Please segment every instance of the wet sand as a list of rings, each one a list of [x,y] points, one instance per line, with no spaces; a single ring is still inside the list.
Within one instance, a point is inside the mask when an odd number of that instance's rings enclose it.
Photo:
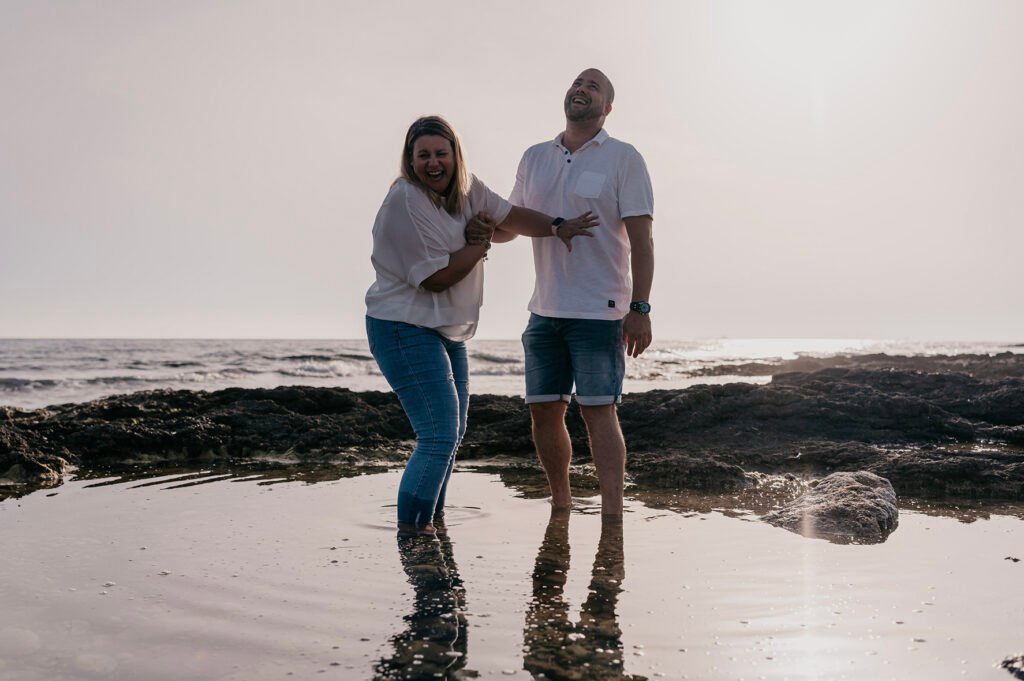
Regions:
[[[511,487],[496,474],[463,467],[452,481],[446,538],[399,542],[391,526],[398,470],[344,478],[320,470],[254,474],[245,470],[153,477],[80,479],[0,503],[0,679],[21,681],[75,679],[240,679],[503,678],[546,678],[795,679],[1010,679],[996,664],[1024,647],[1019,621],[1024,607],[1024,564],[1006,558],[1024,558],[1024,513],[1018,503],[959,509],[950,506],[902,504],[899,529],[877,546],[838,546],[767,526],[742,499],[632,491],[623,524],[602,523],[595,498],[580,498],[572,515],[551,518],[538,481],[523,472]]]

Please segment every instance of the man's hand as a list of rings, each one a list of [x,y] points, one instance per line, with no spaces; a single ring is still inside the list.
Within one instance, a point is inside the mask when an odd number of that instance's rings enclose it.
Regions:
[[[635,358],[644,352],[652,342],[652,332],[650,316],[631,311],[624,317],[623,334],[623,339],[626,351],[626,355]]]
[[[558,226],[556,235],[564,244],[570,253],[572,249],[571,242],[574,237],[579,236],[593,237],[589,230],[599,224],[599,220],[590,210],[575,218],[565,220]]]
[[[492,219],[487,215],[483,213],[479,213],[468,221],[465,230],[465,236],[467,244],[472,245],[489,244],[493,236],[496,225]]]

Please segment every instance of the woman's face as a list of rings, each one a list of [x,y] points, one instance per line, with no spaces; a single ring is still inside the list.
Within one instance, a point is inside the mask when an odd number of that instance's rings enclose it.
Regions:
[[[415,140],[412,151],[412,165],[415,176],[426,186],[440,195],[445,195],[454,177],[455,167],[455,162],[453,150],[450,142],[446,138],[435,135],[423,135]]]

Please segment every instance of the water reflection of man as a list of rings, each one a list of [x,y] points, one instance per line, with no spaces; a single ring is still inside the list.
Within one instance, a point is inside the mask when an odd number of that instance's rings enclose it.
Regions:
[[[564,593],[570,562],[569,529],[570,513],[566,510],[555,510],[552,514],[536,559],[533,575],[533,596],[527,611],[524,632],[524,669],[533,675],[557,681],[575,681],[583,679],[613,679],[639,681],[646,678],[625,673],[621,632],[616,615],[616,606],[624,575],[623,529],[621,517],[603,516],[599,543],[594,561],[588,596],[582,606],[579,622],[572,625]]]
[[[467,621],[465,615],[465,591],[453,557],[452,545],[447,536],[418,535],[414,536],[398,536],[398,548],[403,568],[414,590],[413,611],[404,617],[407,629],[391,638],[392,655],[379,661],[374,668],[374,680],[412,680],[427,679],[473,677],[477,674],[468,670],[456,674],[465,667],[467,651]]]

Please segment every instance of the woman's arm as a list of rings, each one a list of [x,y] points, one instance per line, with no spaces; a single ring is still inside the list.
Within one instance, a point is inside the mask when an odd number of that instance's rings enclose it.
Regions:
[[[429,291],[437,293],[444,291],[460,281],[468,275],[485,255],[490,246],[489,240],[478,244],[470,244],[457,251],[451,253],[449,262],[447,266],[435,272],[420,283],[421,287]]]

